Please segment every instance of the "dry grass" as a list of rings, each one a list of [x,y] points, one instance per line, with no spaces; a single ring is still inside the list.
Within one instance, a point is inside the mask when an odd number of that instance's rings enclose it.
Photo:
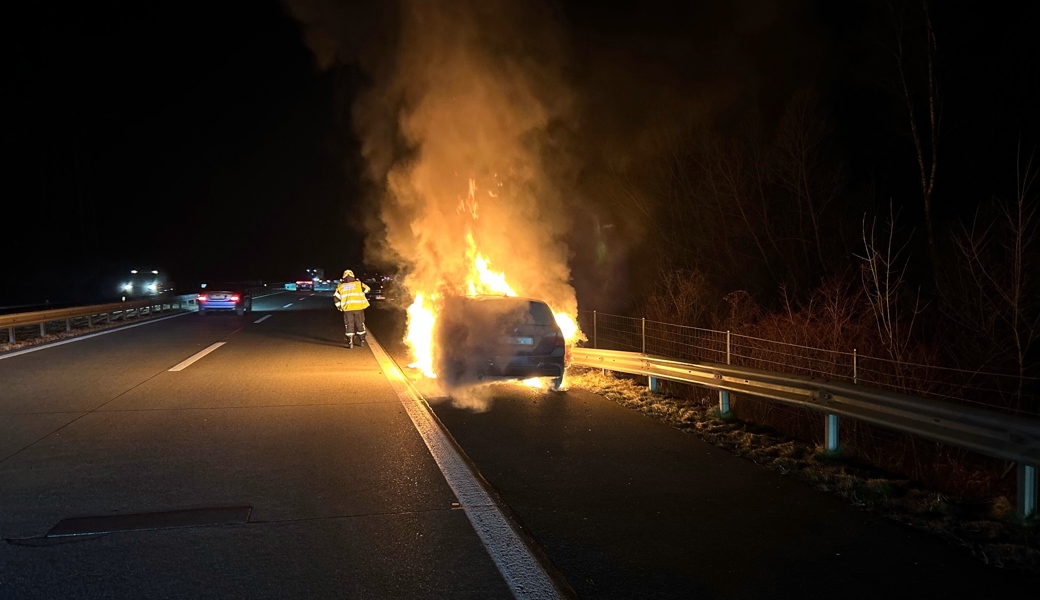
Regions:
[[[719,418],[715,399],[702,390],[700,397],[682,397],[668,392],[653,394],[641,381],[629,376],[604,374],[598,369],[572,367],[566,380],[570,387],[590,391],[660,420],[782,474],[796,476],[820,491],[836,494],[858,507],[928,532],[964,549],[988,565],[1040,574],[1040,529],[1035,522],[1020,524],[1006,495],[984,497],[958,496],[932,488],[920,481],[884,471],[870,465],[861,455],[829,456],[820,446],[744,420],[723,420]],[[964,462],[950,459],[960,469]],[[696,389],[683,385],[683,391]]]

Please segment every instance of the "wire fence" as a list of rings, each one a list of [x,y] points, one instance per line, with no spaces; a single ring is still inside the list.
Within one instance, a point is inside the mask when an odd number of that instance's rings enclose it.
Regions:
[[[967,405],[978,406],[1011,414],[1040,416],[1040,378],[908,362],[860,354],[855,351],[841,351],[807,346],[737,334],[592,311],[578,311],[578,322],[588,340],[583,346],[605,349],[635,352],[688,362],[717,363],[815,377],[835,381],[844,381]]]

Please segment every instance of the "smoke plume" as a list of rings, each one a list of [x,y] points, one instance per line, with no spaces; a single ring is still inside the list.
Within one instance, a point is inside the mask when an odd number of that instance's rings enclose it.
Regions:
[[[337,52],[348,54],[361,66],[370,82],[353,104],[353,126],[360,143],[367,182],[377,203],[366,241],[366,261],[394,265],[406,273],[404,282],[409,291],[460,293],[477,251],[488,259],[490,271],[503,272],[510,286],[520,295],[544,298],[557,310],[573,313],[577,309],[568,264],[566,195],[559,184],[568,174],[563,138],[572,117],[572,93],[563,82],[561,41],[553,12],[534,3],[476,0],[437,2],[402,0],[391,10],[364,15],[383,35],[368,31],[368,43],[357,43],[359,32],[349,30],[360,7],[339,6],[347,12],[330,13],[329,4],[301,3],[291,5],[295,17],[304,22],[307,40],[323,65],[335,61]],[[356,40],[354,44],[336,43],[342,39]]]

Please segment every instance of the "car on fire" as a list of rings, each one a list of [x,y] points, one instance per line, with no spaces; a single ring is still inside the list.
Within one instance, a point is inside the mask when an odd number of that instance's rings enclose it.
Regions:
[[[433,362],[438,376],[449,388],[482,382],[534,378],[552,378],[549,388],[556,390],[562,385],[566,354],[566,341],[550,307],[541,300],[511,296],[478,295],[449,297],[437,317],[433,333]]]
[[[252,288],[248,284],[231,282],[217,282],[213,283],[201,283],[201,288],[196,297],[199,316],[203,316],[210,312],[219,311],[227,311],[242,315],[252,311]]]

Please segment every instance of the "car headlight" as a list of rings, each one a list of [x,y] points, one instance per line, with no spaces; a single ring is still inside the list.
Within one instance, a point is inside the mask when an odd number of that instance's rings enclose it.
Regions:
[[[148,285],[147,288],[150,292],[154,292],[153,293],[157,291],[158,287],[157,283],[153,282]]]
[[[128,292],[132,291],[133,287],[132,283],[126,283],[122,285],[121,289]]]

